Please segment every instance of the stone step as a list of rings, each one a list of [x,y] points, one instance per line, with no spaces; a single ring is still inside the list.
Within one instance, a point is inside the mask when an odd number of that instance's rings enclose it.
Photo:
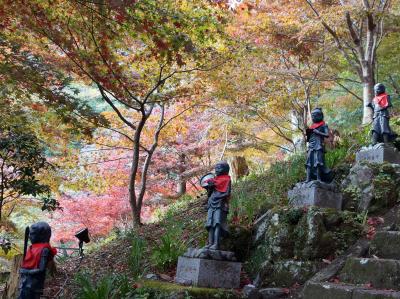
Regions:
[[[370,284],[373,288],[382,289],[387,289],[400,290],[400,260],[386,259],[358,258],[348,258],[339,276],[340,281],[353,284],[360,284],[358,285]]]
[[[352,299],[353,292],[357,287],[355,286],[330,283],[317,283],[313,282],[311,283],[307,283],[303,291],[303,299],[314,299],[318,298],[329,299]]]
[[[358,289],[353,292],[353,296],[352,299],[399,299],[400,297],[400,292],[395,291],[391,290],[385,290],[365,289]]]
[[[371,250],[371,254],[373,254],[380,258],[389,259],[396,259],[400,260],[400,231],[378,231],[372,241],[370,246]]]
[[[391,290],[387,290],[367,289],[361,286],[345,284],[339,284],[324,282],[317,283],[313,282],[311,283],[307,283],[303,291],[303,299],[400,299],[400,292],[395,291]]]

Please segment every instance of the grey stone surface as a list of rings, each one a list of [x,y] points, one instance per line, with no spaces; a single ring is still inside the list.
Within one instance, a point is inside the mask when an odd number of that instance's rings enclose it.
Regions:
[[[400,191],[400,164],[394,164],[385,163],[379,164],[374,164],[366,162],[356,163],[350,170],[348,174],[341,184],[341,189],[343,193],[343,209],[355,209],[359,212],[364,212],[368,210],[369,213],[380,213],[384,209],[393,207],[397,201],[397,195]],[[383,180],[386,186],[381,185]]]
[[[257,243],[262,240],[265,234],[268,229],[270,220],[273,214],[273,210],[269,210],[257,219],[254,223],[254,228],[255,233],[253,238],[253,242],[254,244]]]
[[[374,191],[373,186],[371,183],[375,176],[373,169],[368,165],[356,163],[351,169],[347,177],[342,181],[342,190],[349,191],[352,193],[357,195],[356,209],[361,212],[365,211],[369,208],[372,201],[374,197],[373,192]],[[351,200],[346,197],[347,193],[345,192],[344,203],[343,201],[344,208],[349,207],[349,205],[352,205]]]
[[[308,283],[305,287],[303,291],[303,299],[400,299],[400,292],[395,291],[391,290],[386,290],[368,289],[361,286],[341,284],[337,284],[331,283],[324,282],[320,283]]]
[[[317,272],[320,268],[320,263],[313,261],[289,260],[283,260],[281,261],[276,261],[272,263],[268,261],[264,262],[261,266],[260,275],[261,285],[268,286],[273,285],[283,287],[290,287],[296,283],[303,284]]]
[[[289,204],[296,207],[311,206],[315,206],[325,208],[333,208],[338,210],[342,210],[342,195],[339,191],[335,183],[331,183],[329,184],[317,181],[312,181],[307,183],[300,183],[296,184],[294,188],[288,191]]]
[[[262,288],[264,289],[260,289],[259,292],[261,294],[261,298],[264,299],[276,299],[286,297],[287,294],[284,289],[280,288]]]
[[[325,267],[313,276],[308,282],[312,283],[323,282],[327,281],[336,275],[343,267],[347,259],[351,257],[358,257],[365,256],[368,252],[369,248],[369,244],[368,240],[361,239],[357,241],[357,243],[352,246],[342,255],[335,259],[332,263]]]
[[[183,255],[184,257],[193,258],[198,258],[214,260],[227,261],[237,261],[234,252],[218,250],[214,250],[203,248],[198,249],[196,248],[188,248],[188,249]]]
[[[178,262],[176,278],[176,281],[191,281],[192,285],[201,287],[220,288],[238,288],[240,283],[241,263],[229,261],[223,261],[206,259],[183,257],[179,257]]]
[[[242,290],[243,297],[247,299],[262,299],[258,289],[253,285],[249,284],[250,285],[245,285]]]
[[[386,289],[399,290],[400,286],[400,261],[396,260],[388,259],[357,258],[349,258],[347,261],[340,275],[340,281],[356,284],[363,284],[370,283],[374,288],[381,289]]]
[[[345,285],[329,283],[307,283],[303,291],[303,299],[352,299],[353,290],[357,288],[356,286]]]
[[[396,164],[400,164],[400,154],[398,150],[394,146],[390,145],[386,145],[380,142],[378,145],[372,146],[362,148],[356,155],[356,162],[364,161],[368,161],[374,163],[381,163],[386,162]]]
[[[400,292],[393,291],[387,290],[379,290],[359,289],[355,289],[353,293],[352,299],[399,299],[400,297]]]
[[[149,280],[157,280],[159,279],[157,275],[152,273],[150,273],[146,275],[145,278]]]
[[[381,258],[390,259],[400,259],[400,231],[378,231],[375,236],[371,243],[371,253]]]

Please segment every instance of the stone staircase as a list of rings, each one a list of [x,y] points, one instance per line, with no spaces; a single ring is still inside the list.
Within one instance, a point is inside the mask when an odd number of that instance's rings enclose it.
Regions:
[[[303,295],[303,299],[389,299],[400,298],[400,231],[378,231],[370,244],[369,254],[364,257],[348,257],[343,267],[336,276],[335,283],[331,282],[321,282],[309,281],[304,288]]]

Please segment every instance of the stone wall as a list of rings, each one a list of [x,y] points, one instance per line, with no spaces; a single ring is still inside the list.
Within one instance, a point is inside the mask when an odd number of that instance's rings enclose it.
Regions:
[[[255,225],[252,256],[247,264],[247,268],[260,285],[290,286],[297,282],[301,284],[322,267],[321,259],[330,259],[340,254],[350,245],[358,239],[362,231],[361,225],[356,213],[346,211],[342,212],[331,209],[311,208],[278,208],[270,210],[260,218]]]

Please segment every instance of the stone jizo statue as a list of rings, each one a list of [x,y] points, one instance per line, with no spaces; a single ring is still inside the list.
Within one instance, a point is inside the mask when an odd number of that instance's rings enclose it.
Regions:
[[[385,92],[385,86],[381,83],[377,83],[374,87],[375,96],[372,102],[367,105],[367,107],[370,107],[373,111],[372,138],[372,144],[374,145],[378,143],[388,143],[394,140],[398,136],[393,133],[389,125],[390,115],[388,110],[392,105],[390,100],[390,96]]]
[[[22,263],[20,271],[21,276],[20,281],[20,293],[18,299],[39,299],[43,292],[44,285],[46,274],[46,269],[49,261],[52,261],[57,252],[55,248],[51,247],[49,243],[51,235],[51,229],[48,223],[44,222],[39,222],[34,224],[27,230],[31,244],[28,249],[25,245],[26,250]]]
[[[326,167],[325,157],[324,139],[329,137],[329,130],[326,124],[323,119],[324,118],[323,113],[321,108],[315,108],[311,113],[313,124],[306,130],[308,146],[307,151],[307,159],[306,163],[307,177],[306,182],[311,182],[309,181],[316,180],[321,181],[329,183],[332,181],[332,177],[330,169]]]
[[[229,209],[229,200],[231,192],[231,179],[229,175],[230,168],[227,162],[221,162],[215,165],[215,177],[207,179],[202,183],[202,187],[207,190],[208,197],[207,210],[208,210],[207,217],[206,227],[209,233],[208,242],[205,248],[215,250],[219,250],[221,237],[228,233],[227,224],[227,217]]]

